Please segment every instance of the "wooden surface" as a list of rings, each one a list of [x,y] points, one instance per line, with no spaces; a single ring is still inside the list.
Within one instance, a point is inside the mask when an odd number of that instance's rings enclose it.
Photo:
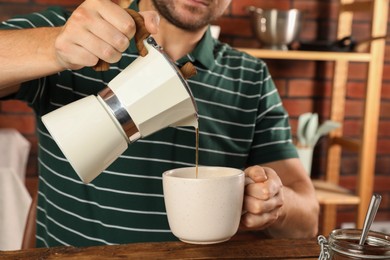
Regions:
[[[372,42],[370,52],[372,57],[369,63],[367,78],[366,99],[364,112],[363,131],[360,154],[361,162],[359,167],[358,180],[358,194],[361,199],[358,209],[357,218],[357,228],[362,228],[366,212],[369,205],[374,188],[375,165],[377,152],[377,138],[380,109],[381,91],[383,71],[384,57],[386,45],[385,39]],[[381,36],[387,34],[387,21],[389,4],[389,0],[375,0],[371,2],[373,4],[372,13],[371,37]]]
[[[361,199],[357,196],[348,194],[339,193],[332,191],[316,189],[316,197],[320,204],[327,205],[355,205],[359,204],[360,200]]]
[[[44,248],[15,251],[0,251],[0,259],[17,259],[21,260],[42,259],[84,259],[88,260],[93,259],[191,259],[257,259],[318,259],[320,251],[316,238],[306,240],[292,239],[261,239],[233,240],[222,243],[210,245],[193,245],[180,242],[140,243],[122,245],[87,247],[82,248],[68,247],[62,247]]]
[[[330,52],[310,51],[306,51],[294,50],[290,51],[276,50],[261,49],[247,48],[238,48],[238,50],[245,52],[255,57],[266,59],[299,60],[305,60],[328,61],[348,61],[363,62],[367,62],[371,59],[371,55],[368,53],[341,52]]]
[[[335,184],[319,180],[312,180],[313,186],[314,184],[317,199],[320,204],[329,205],[356,205],[360,203],[360,198],[352,193],[348,190]]]

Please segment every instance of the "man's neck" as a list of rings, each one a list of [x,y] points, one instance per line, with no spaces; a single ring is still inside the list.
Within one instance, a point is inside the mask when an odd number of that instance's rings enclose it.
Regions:
[[[193,50],[198,42],[199,42],[207,29],[207,26],[195,32],[191,31],[187,31],[177,27],[172,24],[163,17],[160,17],[159,33],[152,35],[156,41],[173,60],[177,60]],[[139,10],[142,11],[151,10],[155,10],[155,9],[151,1],[147,0],[142,0],[139,4]]]

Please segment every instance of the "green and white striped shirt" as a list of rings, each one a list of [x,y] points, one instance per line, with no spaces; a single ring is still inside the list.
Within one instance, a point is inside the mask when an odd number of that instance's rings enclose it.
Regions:
[[[116,244],[134,242],[175,240],[169,229],[164,206],[161,178],[162,173],[169,169],[195,165],[195,130],[190,127],[167,128],[134,143],[106,170],[88,185],[83,184],[49,134],[39,119],[42,115],[76,100],[100,92],[113,77],[139,56],[133,42],[118,63],[112,64],[108,72],[96,72],[90,68],[84,68],[76,71],[68,70],[50,76],[25,83],[15,97],[29,103],[35,110],[37,117],[37,132],[39,140],[39,197],[37,215],[37,243],[41,248],[62,245],[87,246],[102,244]],[[237,51],[227,45],[213,39],[209,30],[194,51],[176,62],[180,65],[191,60],[199,73],[188,81],[199,110],[200,141],[199,160],[200,165],[213,165],[234,167],[243,169],[248,166],[289,158],[297,157],[291,138],[291,131],[286,112],[266,66],[263,61]],[[71,14],[57,7],[38,13],[15,17],[1,24],[0,29],[13,29],[62,26]],[[134,0],[132,8],[138,9]]]

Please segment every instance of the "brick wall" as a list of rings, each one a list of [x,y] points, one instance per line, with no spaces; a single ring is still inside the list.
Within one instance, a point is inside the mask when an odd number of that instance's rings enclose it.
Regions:
[[[335,33],[337,21],[338,0],[280,0],[276,1],[260,0],[233,0],[231,5],[223,17],[216,23],[222,27],[220,39],[238,47],[261,47],[252,34],[248,17],[244,7],[253,5],[265,8],[297,8],[305,11],[305,21],[303,29],[300,35],[300,40],[335,40]],[[295,134],[298,115],[309,111],[319,113],[321,122],[329,118],[330,89],[333,62],[295,61],[274,61],[267,61],[285,105],[291,117],[291,123]],[[379,128],[376,167],[375,192],[380,192],[383,196],[381,207],[376,220],[390,220],[390,74],[390,47],[389,43],[386,47],[386,53],[383,78],[380,121]],[[15,101],[0,102],[0,128],[10,127],[18,129],[33,145],[28,164],[27,177],[27,185],[31,191],[36,190],[37,161],[36,163],[37,145],[34,118],[29,108],[22,103]],[[351,63],[349,71],[349,80],[347,93],[346,116],[344,123],[344,134],[349,137],[359,137],[363,105],[364,107],[366,65],[361,63]],[[49,5],[60,5],[72,8],[83,1],[80,0],[0,0],[0,20],[4,20],[14,14],[27,13],[45,8]],[[343,151],[341,184],[354,190],[355,177],[357,169],[357,154]],[[324,173],[325,159],[326,153],[325,140],[321,139],[315,150],[315,156],[313,164],[313,177],[321,177]],[[355,18],[352,35],[357,39],[363,39],[369,36],[370,21],[368,16],[359,13]],[[338,214],[338,223],[354,221],[354,213],[350,207],[340,207],[340,214]]]

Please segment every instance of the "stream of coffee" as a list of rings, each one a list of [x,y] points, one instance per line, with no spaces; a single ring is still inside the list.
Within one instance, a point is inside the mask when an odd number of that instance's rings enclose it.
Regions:
[[[196,127],[196,153],[195,157],[196,169],[196,178],[198,178],[198,167],[199,151],[199,129],[200,128]]]

